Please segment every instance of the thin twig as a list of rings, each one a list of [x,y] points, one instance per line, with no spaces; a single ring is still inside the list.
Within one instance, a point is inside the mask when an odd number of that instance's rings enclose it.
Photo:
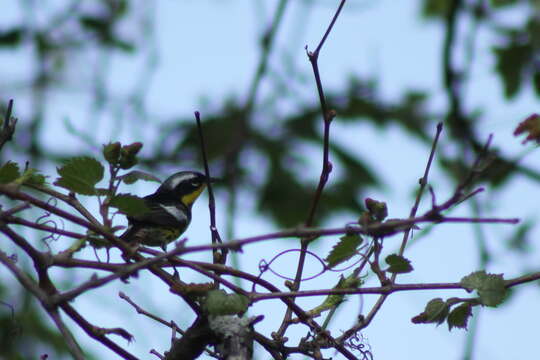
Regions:
[[[203,134],[200,117],[200,113],[197,111],[195,111],[195,117],[197,125],[200,142],[201,151],[207,182],[209,201],[210,223],[210,227],[212,238],[212,244],[223,243],[216,225],[215,205],[215,201],[213,189],[211,184],[212,180],[210,173],[207,157],[206,150],[206,146]],[[226,263],[227,249],[223,249],[220,255],[217,249],[213,249],[213,259],[214,263],[220,263],[222,264]]]
[[[59,303],[73,300],[76,297],[88,290],[100,287],[117,279],[124,278],[143,269],[150,269],[152,266],[161,262],[165,259],[176,255],[182,252],[182,246],[179,246],[169,252],[161,253],[155,257],[142,259],[136,263],[124,265],[122,268],[113,274],[100,278],[94,276],[89,280],[77,287],[68,291],[66,291],[54,297],[54,303]]]
[[[329,146],[330,126],[333,119],[336,115],[335,111],[328,110],[318,66],[318,57],[326,39],[330,33],[346,1],[342,0],[320,42],[314,52],[307,52],[308,58],[312,66],[320,103],[324,126],[323,145],[323,163],[318,185],[313,198],[305,224],[306,227],[311,226],[314,220],[316,211],[325,186],[328,180],[330,172],[332,171],[332,165],[329,159]],[[292,288],[294,290],[298,290],[300,286],[308,248],[311,238],[303,238],[301,242],[301,249],[298,261],[295,277]],[[277,337],[282,337],[285,333],[290,323],[292,316],[292,311],[288,307],[277,333]]]
[[[420,181],[420,187],[418,191],[416,199],[414,204],[410,211],[409,218],[415,218],[424,190],[428,183],[428,178],[429,174],[435,154],[437,146],[441,133],[443,129],[443,123],[441,122],[437,124],[436,133],[432,145],[430,153],[425,169],[424,174]],[[399,252],[399,255],[403,255],[406,246],[408,241],[411,229],[409,228],[404,232],[402,241]],[[392,276],[392,281],[396,280],[395,279],[395,275]]]
[[[455,217],[446,217],[442,216],[435,218],[433,214],[432,213],[411,219],[395,220],[378,224],[373,224],[366,227],[353,227],[349,226],[334,228],[318,229],[314,228],[294,229],[277,232],[230,241],[223,244],[191,246],[187,246],[182,250],[182,254],[206,251],[216,248],[228,248],[232,250],[238,250],[247,245],[274,239],[297,238],[310,238],[347,234],[360,234],[368,236],[379,236],[383,235],[386,237],[400,233],[417,224],[426,223],[481,223],[504,224],[517,224],[521,220],[518,218],[477,218]]]
[[[368,287],[345,289],[338,289],[334,288],[330,289],[308,290],[303,291],[289,292],[257,293],[252,293],[249,295],[253,302],[264,300],[288,297],[307,297],[316,296],[339,295],[366,294],[389,294],[395,292],[426,290],[447,290],[454,289],[463,290],[469,292],[470,290],[465,287],[459,282],[451,283],[421,283],[399,284],[390,284],[378,287]],[[515,286],[540,280],[540,272],[535,272],[530,274],[525,275],[511,279],[505,280],[505,288],[509,289]]]
[[[57,309],[51,309],[53,310],[46,309],[48,313],[64,338],[68,348],[73,356],[77,360],[83,360],[86,358],[80,346],[77,342],[75,338],[72,333],[63,321]]]
[[[124,359],[129,360],[140,360],[130,353],[108,338],[106,335],[112,333],[126,338],[132,336],[124,330],[119,328],[111,329],[100,328],[90,323],[70,305],[66,302],[60,305],[61,308],[87,335],[101,343],[120,356]]]
[[[132,306],[137,312],[138,313],[146,316],[157,322],[158,322],[168,327],[169,327],[182,335],[184,334],[184,331],[175,325],[174,322],[168,321],[165,320],[145,310],[137,304],[129,297],[124,293],[120,291],[118,294],[119,297],[124,300]]]

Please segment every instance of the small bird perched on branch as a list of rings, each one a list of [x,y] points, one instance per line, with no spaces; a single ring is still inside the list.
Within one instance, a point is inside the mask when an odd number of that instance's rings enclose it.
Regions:
[[[153,194],[143,197],[149,211],[135,216],[128,216],[129,226],[120,238],[126,242],[143,244],[149,246],[159,246],[165,251],[167,244],[177,239],[187,228],[191,221],[191,208],[193,204],[205,188],[208,181],[216,181],[212,178],[208,179],[204,174],[193,171],[183,171],[174,174],[167,179],[162,184]]]

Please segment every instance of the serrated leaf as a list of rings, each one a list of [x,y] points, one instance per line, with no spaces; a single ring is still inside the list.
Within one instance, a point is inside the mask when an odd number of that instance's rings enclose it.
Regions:
[[[386,271],[393,273],[407,273],[412,272],[413,268],[408,259],[402,256],[396,254],[393,254],[386,256],[385,261],[390,267]]]
[[[63,187],[73,192],[84,195],[95,195],[95,185],[103,179],[104,172],[104,168],[96,159],[89,157],[77,157],[69,160],[65,165],[60,168],[57,168],[57,171],[60,176],[55,183],[55,185]]]
[[[208,314],[215,316],[230,315],[239,314],[244,312],[247,310],[249,303],[249,299],[243,295],[235,294],[228,294],[222,290],[213,290],[208,292],[204,302],[204,306]]]
[[[119,194],[110,199],[110,206],[116,208],[121,212],[129,216],[134,216],[142,214],[146,212],[150,211],[144,199],[140,197],[130,194]]]
[[[19,169],[18,164],[10,161],[7,161],[0,169],[0,183],[2,184],[6,184],[14,181],[18,178],[20,177],[20,173]]]
[[[117,178],[121,179],[125,184],[132,184],[139,180],[156,182],[161,184],[161,180],[157,177],[149,173],[137,170],[134,170]]]
[[[468,320],[472,315],[472,307],[470,303],[463,303],[452,310],[449,314],[447,319],[447,323],[450,331],[454,327],[463,329],[467,329]]]
[[[325,260],[331,268],[339,264],[348,260],[356,254],[356,250],[363,240],[361,236],[357,234],[352,234],[350,235],[346,235],[340,238],[340,240],[332,249],[330,253]]]
[[[441,324],[446,318],[448,314],[449,310],[449,305],[445,301],[440,298],[436,298],[429,301],[425,308],[424,312],[412,318],[411,321],[416,324],[423,323],[434,323]]]
[[[484,270],[478,271],[462,278],[460,282],[462,286],[471,291],[476,290],[479,296],[480,303],[486,306],[495,307],[502,303],[506,297],[507,291],[502,274],[487,274]]]

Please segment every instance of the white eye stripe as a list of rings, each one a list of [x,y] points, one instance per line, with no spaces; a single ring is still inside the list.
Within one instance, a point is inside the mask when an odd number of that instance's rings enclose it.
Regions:
[[[159,204],[161,208],[162,208],[168,213],[176,219],[176,220],[181,221],[187,220],[187,218],[184,212],[183,212],[176,207],[174,206],[168,206],[161,204]]]
[[[170,189],[173,189],[177,187],[180,183],[185,181],[188,180],[196,178],[196,175],[189,173],[179,176],[175,177],[172,179],[171,179],[169,184],[168,184]]]

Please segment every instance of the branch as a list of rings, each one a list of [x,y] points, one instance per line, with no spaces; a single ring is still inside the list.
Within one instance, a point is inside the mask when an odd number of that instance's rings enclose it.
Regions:
[[[51,318],[66,340],[66,345],[75,359],[82,360],[85,358],[80,347],[76,341],[72,334],[63,322],[56,308],[52,306],[48,295],[36,282],[14,264],[13,260],[7,256],[4,252],[0,251],[0,262],[12,272],[22,286],[36,297],[40,302],[45,310]],[[5,235],[10,236],[9,233]]]
[[[200,117],[200,113],[196,110],[195,115],[198,131],[201,147],[201,152],[206,175],[209,198],[210,226],[211,233],[212,237],[212,244],[222,243],[222,240],[216,226],[215,205],[215,200],[213,190],[211,183],[212,177],[211,179],[209,168],[206,151],[206,147],[203,134]],[[213,259],[214,263],[226,263],[227,249],[223,249],[220,255],[217,250],[218,249],[213,249]]]
[[[332,121],[336,115],[336,111],[329,111],[327,106],[318,66],[318,58],[323,45],[331,31],[346,1],[342,0],[331,21],[326,31],[314,52],[307,52],[308,58],[312,66],[318,93],[324,124],[323,147],[323,163],[318,185],[305,223],[307,227],[311,226],[314,220],[315,214],[323,191],[332,170],[332,165],[329,159],[329,144],[330,126]],[[292,287],[293,290],[298,290],[301,282],[306,256],[307,249],[312,238],[303,238],[301,242],[301,249],[294,281]],[[292,312],[289,307],[285,314],[281,325],[277,333],[278,337],[282,337],[285,333],[290,323],[292,316]]]
[[[216,248],[228,248],[235,251],[239,251],[243,246],[274,239],[299,238],[315,238],[323,236],[328,236],[348,234],[360,234],[368,236],[383,236],[388,237],[403,232],[417,224],[426,223],[481,223],[504,224],[517,224],[521,220],[518,218],[475,218],[435,216],[430,210],[425,215],[410,219],[395,219],[389,220],[383,223],[373,224],[364,227],[359,225],[334,228],[319,229],[315,228],[293,229],[250,237],[231,241],[223,244],[188,246],[183,249],[181,254],[185,254],[195,252],[207,251]]]
[[[94,275],[91,279],[82,284],[76,288],[57,295],[53,300],[55,304],[73,300],[76,297],[88,290],[100,287],[114,280],[127,277],[132,274],[137,272],[142,269],[146,269],[150,268],[154,265],[160,263],[167,258],[175,255],[182,251],[182,247],[181,245],[168,252],[163,253],[151,258],[146,258],[133,264],[126,264],[113,274],[100,278]]]
[[[105,336],[108,334],[116,334],[130,341],[133,337],[124,330],[119,328],[109,329],[101,328],[93,325],[78,313],[72,306],[65,302],[60,306],[65,313],[80,327],[84,330],[87,335],[101,343],[120,356],[124,359],[131,360],[140,360]]]

